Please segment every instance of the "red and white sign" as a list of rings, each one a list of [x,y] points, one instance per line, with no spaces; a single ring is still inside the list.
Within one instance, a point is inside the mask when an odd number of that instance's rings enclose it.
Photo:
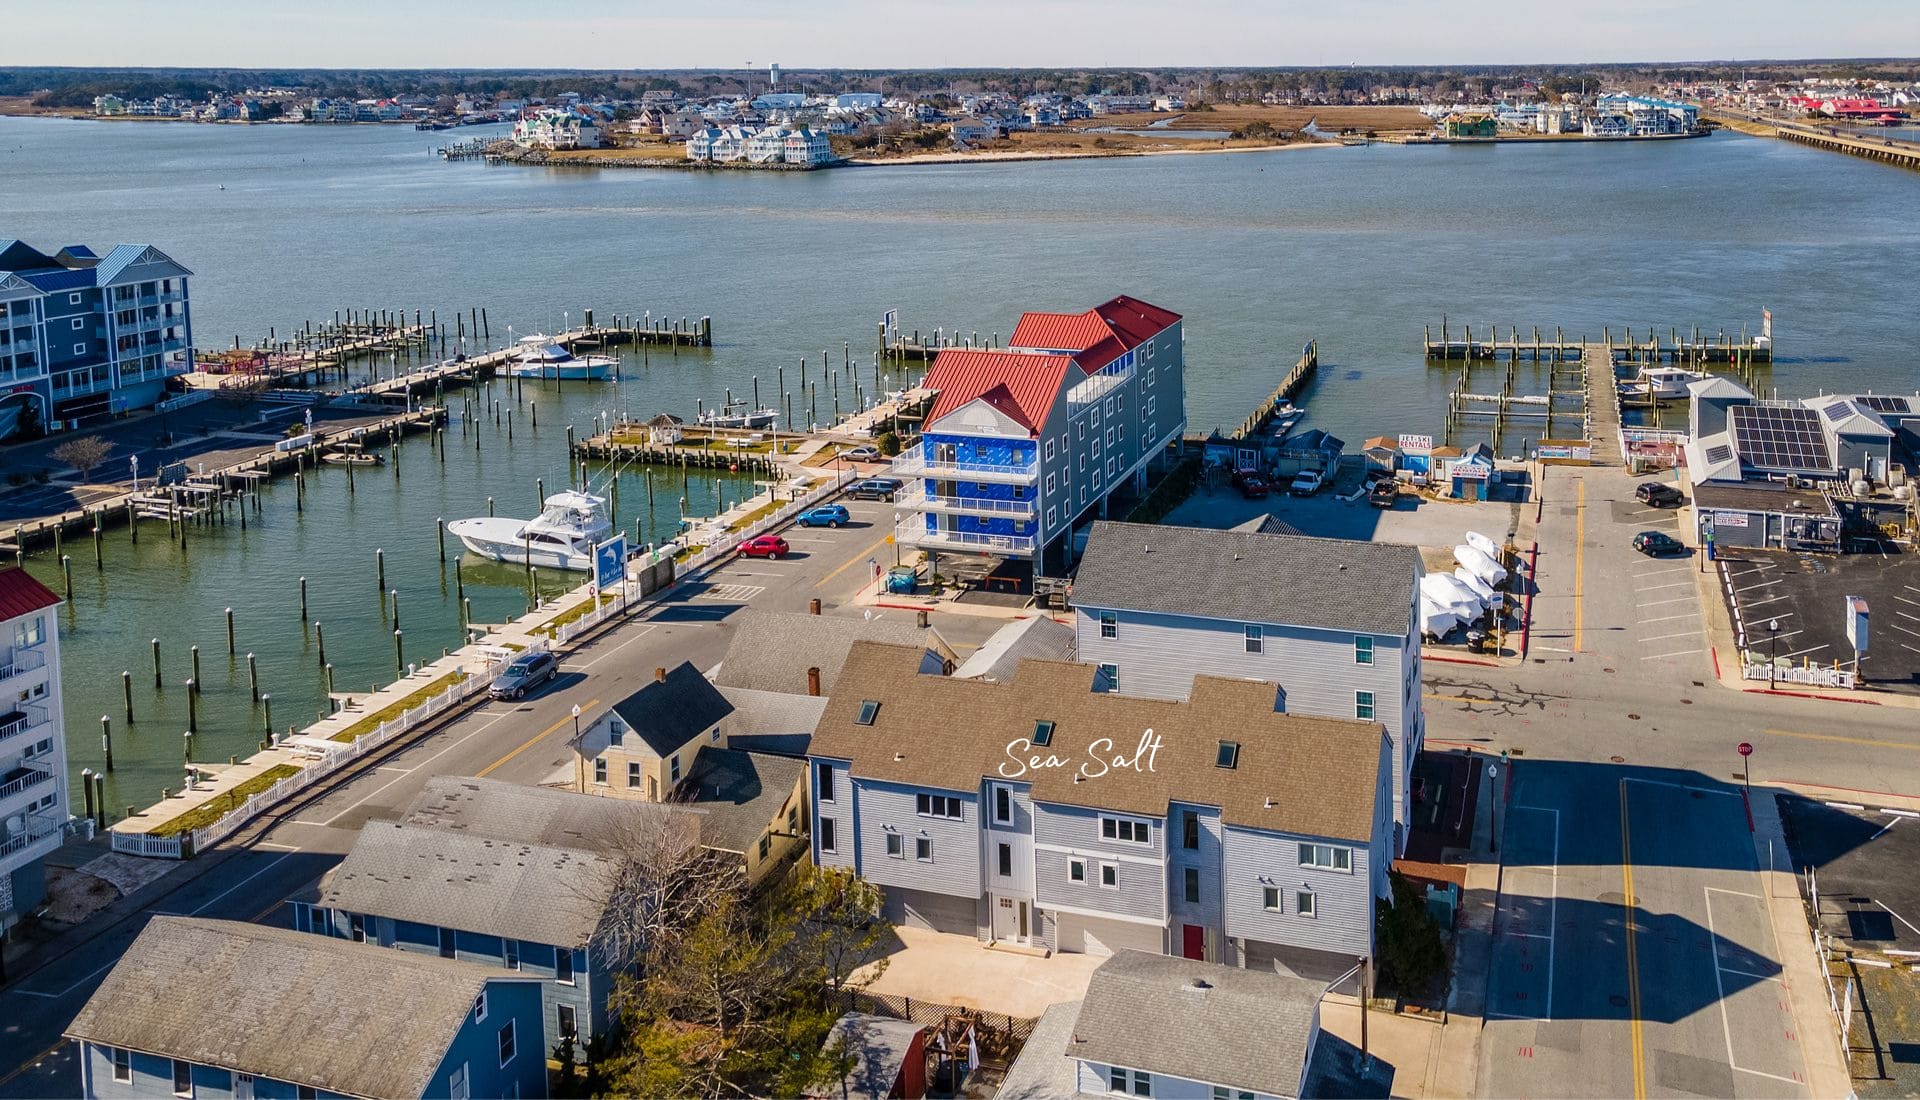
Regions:
[[[1423,455],[1430,454],[1433,448],[1433,439],[1431,435],[1413,434],[1400,434],[1398,438],[1398,445],[1403,454],[1414,455]]]

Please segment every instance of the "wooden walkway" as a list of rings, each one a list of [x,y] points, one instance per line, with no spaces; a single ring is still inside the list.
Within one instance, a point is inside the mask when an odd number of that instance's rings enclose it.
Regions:
[[[1920,144],[1833,132],[1819,127],[1772,120],[1756,121],[1743,116],[1715,114],[1708,116],[1725,126],[1755,136],[1768,136],[1829,151],[1848,154],[1911,170],[1920,170]]]
[[[1594,465],[1622,465],[1624,460],[1620,450],[1621,407],[1613,346],[1604,343],[1585,345],[1582,358],[1587,382],[1587,438],[1591,446],[1591,460]]]
[[[1558,327],[1548,336],[1536,325],[1528,337],[1513,325],[1503,340],[1496,324],[1483,331],[1484,339],[1475,339],[1472,325],[1457,333],[1443,320],[1440,340],[1434,340],[1430,324],[1426,326],[1423,347],[1427,361],[1490,361],[1500,359],[1542,361],[1581,361],[1593,345],[1586,337],[1570,338]],[[1601,343],[1642,362],[1701,363],[1718,362],[1744,364],[1770,362],[1774,353],[1771,338],[1706,332],[1696,327],[1684,335],[1674,325],[1664,337],[1651,327],[1642,341],[1625,326],[1616,340],[1610,326],[1603,327]]]

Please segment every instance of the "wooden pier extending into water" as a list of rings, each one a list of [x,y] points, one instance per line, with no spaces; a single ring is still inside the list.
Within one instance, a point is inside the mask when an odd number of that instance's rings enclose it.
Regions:
[[[1715,363],[1753,364],[1771,362],[1774,353],[1771,336],[1732,335],[1723,330],[1710,334],[1695,326],[1689,335],[1672,326],[1665,339],[1651,326],[1644,340],[1636,339],[1630,327],[1622,327],[1616,335],[1611,326],[1605,326],[1599,343],[1638,362],[1688,364]],[[1490,361],[1500,359],[1542,361],[1580,361],[1594,343],[1584,336],[1570,337],[1558,326],[1549,335],[1536,325],[1528,337],[1516,326],[1510,326],[1504,340],[1496,324],[1483,330],[1484,339],[1475,339],[1473,326],[1465,326],[1457,334],[1443,318],[1439,340],[1433,339],[1432,325],[1425,326],[1423,344],[1425,358],[1430,361]]]

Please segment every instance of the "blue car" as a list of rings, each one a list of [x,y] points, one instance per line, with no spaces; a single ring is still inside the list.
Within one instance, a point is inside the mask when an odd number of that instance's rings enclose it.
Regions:
[[[851,521],[850,513],[846,507],[836,504],[817,507],[801,514],[795,520],[801,527],[824,526],[836,528]]]

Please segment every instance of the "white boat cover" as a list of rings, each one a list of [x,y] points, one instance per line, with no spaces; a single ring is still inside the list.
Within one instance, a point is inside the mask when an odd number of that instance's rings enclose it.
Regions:
[[[1452,574],[1484,601],[1491,603],[1494,598],[1494,589],[1465,567],[1461,565]]]
[[[1462,544],[1455,548],[1454,555],[1456,561],[1491,586],[1498,586],[1503,583],[1507,576],[1507,571],[1492,558],[1473,546]]]
[[[1464,536],[1466,544],[1472,546],[1497,562],[1500,555],[1500,546],[1487,536],[1475,531],[1467,531]]]
[[[1420,581],[1421,599],[1435,607],[1454,609],[1463,619],[1475,617],[1485,609],[1486,601],[1457,578],[1449,574],[1426,574]]]

